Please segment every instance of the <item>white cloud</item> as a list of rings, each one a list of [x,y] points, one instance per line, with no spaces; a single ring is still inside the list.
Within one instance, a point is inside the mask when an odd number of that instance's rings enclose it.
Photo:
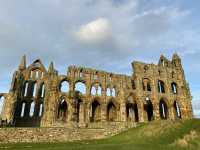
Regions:
[[[88,44],[99,44],[111,39],[112,37],[112,29],[111,24],[108,19],[104,18],[99,18],[90,22],[85,25],[82,25],[78,31],[76,33],[75,31],[75,36],[82,42]]]

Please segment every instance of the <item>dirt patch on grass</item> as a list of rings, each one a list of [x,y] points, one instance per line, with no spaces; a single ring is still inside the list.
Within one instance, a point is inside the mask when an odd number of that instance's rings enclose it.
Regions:
[[[150,123],[149,125],[144,127],[145,128],[140,129],[140,131],[138,133],[142,136],[148,136],[148,137],[160,135],[165,133],[172,129],[172,128],[175,129],[179,128],[182,124],[182,122],[180,121],[173,121],[169,120],[165,121],[163,119],[162,123],[161,121],[155,121]]]
[[[199,138],[199,135],[195,130],[191,130],[190,133],[189,133],[183,136],[185,137],[182,138],[177,140],[172,144],[175,145],[182,147],[189,147],[190,146],[190,142],[197,138],[198,136]]]

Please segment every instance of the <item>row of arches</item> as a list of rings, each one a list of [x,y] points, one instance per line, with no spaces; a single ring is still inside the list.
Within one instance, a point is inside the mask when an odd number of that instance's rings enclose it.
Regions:
[[[25,82],[24,87],[23,96],[26,97],[34,97],[38,96],[39,97],[44,98],[45,94],[45,87],[44,83],[42,83],[38,86],[39,85],[35,82],[27,82],[29,81]]]
[[[91,103],[90,108],[91,109],[90,112],[89,116],[90,118],[90,122],[97,122],[101,121],[101,105],[99,101],[97,100],[95,100]],[[66,122],[68,118],[69,111],[69,107],[65,99],[61,99],[59,102],[58,106],[58,110],[57,119],[60,121],[62,121]],[[106,116],[107,114],[107,121],[117,121],[117,107],[115,103],[111,101],[107,104],[107,111]],[[79,121],[80,106],[81,100],[80,100],[77,105],[76,108],[77,115],[77,119],[75,120]]]
[[[21,103],[20,116],[21,118],[26,117],[33,117],[33,116],[37,117],[41,117],[43,113],[43,103],[40,103],[38,106],[40,107],[36,107],[36,105],[34,101],[30,102],[32,103],[23,102]],[[34,115],[35,113],[36,115]],[[36,113],[37,111],[37,114]]]
[[[43,78],[44,74],[45,73],[38,69],[34,69],[36,70],[31,70],[30,73],[29,77],[31,78],[29,79],[38,79]]]
[[[101,121],[101,115],[102,107],[101,103],[97,100],[95,100],[91,103],[90,108],[90,122],[97,122]],[[126,103],[126,120],[129,121],[138,122],[139,120],[139,116],[138,107],[137,103]],[[106,109],[106,117],[107,121],[117,121],[118,119],[118,114],[119,106],[115,103],[112,101],[111,101],[107,104]],[[68,105],[65,99],[63,99],[59,102],[58,111],[58,120],[67,121],[67,119],[69,111]],[[154,110],[152,102],[149,99],[144,105],[144,110],[146,113],[146,117],[148,121],[150,121],[154,120]],[[159,110],[160,118],[163,119],[168,119],[169,117],[169,109],[166,103],[162,98],[159,103]],[[176,118],[181,118],[181,111],[178,103],[176,102],[178,101],[174,101],[173,107],[174,113]],[[79,111],[80,106],[78,103],[77,108],[77,117],[79,117]],[[77,121],[79,120],[78,118]]]
[[[146,91],[151,91],[151,83],[149,79],[148,78],[144,78],[142,83],[143,85],[143,90]],[[163,81],[159,80],[158,79],[157,85],[159,94],[160,93],[165,93],[166,92],[165,87],[165,83]],[[173,94],[177,94],[177,84],[174,82],[172,82],[171,85],[171,91]]]
[[[92,95],[96,95],[101,96],[102,94],[102,88],[100,84],[98,83],[94,84],[93,84],[90,89],[90,94]],[[83,94],[86,94],[86,86],[85,84],[81,82],[77,82],[75,85],[75,89],[74,90],[79,92]],[[60,84],[60,87],[59,88],[61,92],[69,92],[70,88],[69,82],[64,80],[64,82],[63,80]],[[116,95],[116,88],[111,88],[107,87],[106,92],[106,96],[111,96],[115,97]]]

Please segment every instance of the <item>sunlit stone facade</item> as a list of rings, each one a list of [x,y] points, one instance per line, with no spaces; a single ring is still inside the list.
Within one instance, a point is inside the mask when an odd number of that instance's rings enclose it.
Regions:
[[[192,99],[189,87],[186,81],[180,58],[177,54],[174,54],[171,61],[161,55],[158,65],[134,61],[132,64],[133,72],[131,76],[111,73],[99,70],[88,68],[72,66],[69,66],[65,75],[59,75],[51,62],[47,71],[40,59],[36,60],[28,66],[26,64],[26,58],[24,55],[18,69],[14,72],[9,93],[1,93],[0,95],[4,101],[3,109],[1,115],[1,123],[13,126],[29,126],[52,127],[86,127],[97,124],[104,124],[110,122],[124,122],[128,123],[135,122],[146,122],[154,120],[167,119],[188,119],[193,118],[191,101]]]

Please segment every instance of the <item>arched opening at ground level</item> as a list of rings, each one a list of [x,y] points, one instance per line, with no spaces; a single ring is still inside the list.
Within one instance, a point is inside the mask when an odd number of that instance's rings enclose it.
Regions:
[[[76,121],[79,122],[81,121],[79,120],[84,120],[83,116],[84,116],[83,112],[84,113],[83,107],[83,103],[81,99],[77,99],[77,100],[76,104],[77,102],[76,107]]]
[[[107,121],[117,121],[117,109],[113,102],[112,101],[108,103],[107,108]]]
[[[126,106],[126,115],[127,121],[138,122],[139,120],[138,112],[138,108],[136,103],[127,103]]]
[[[153,116],[153,106],[151,100],[150,100],[146,101],[146,103],[144,105],[144,109],[146,113],[147,117],[148,122],[149,121],[152,121],[154,119]]]
[[[174,101],[173,106],[174,110],[175,118],[181,118],[181,110],[179,105],[177,101]]]
[[[100,103],[96,100],[94,100],[91,105],[91,116],[90,121],[92,122],[96,122],[101,121],[101,110]]]
[[[160,117],[162,119],[168,119],[168,114],[169,116],[168,111],[168,107],[166,103],[162,98],[159,103],[159,107]]]
[[[40,126],[41,118],[40,114],[39,116],[40,106],[41,102],[38,102],[30,100],[18,100],[14,105],[14,118],[12,124],[17,127],[33,127]]]
[[[61,99],[58,106],[58,116],[57,117],[59,121],[61,121],[66,122],[67,120],[68,113],[68,109],[67,102],[66,103],[65,99]]]

